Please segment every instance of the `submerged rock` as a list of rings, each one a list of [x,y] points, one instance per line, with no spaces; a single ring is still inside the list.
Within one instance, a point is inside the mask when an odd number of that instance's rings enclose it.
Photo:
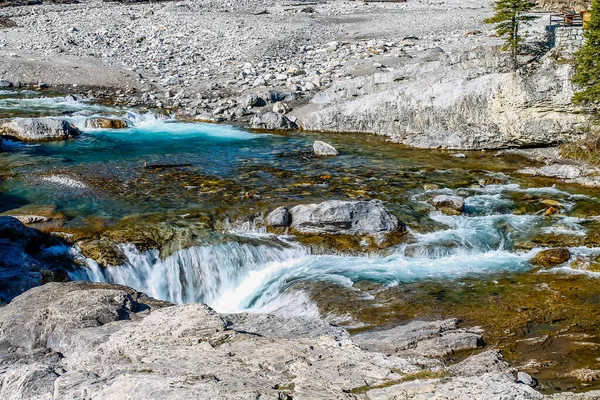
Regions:
[[[54,118],[16,118],[10,121],[0,124],[0,135],[11,137],[23,141],[47,141],[67,139],[80,134],[80,130],[68,121]]]
[[[541,265],[545,267],[553,267],[562,264],[566,262],[570,259],[571,255],[570,251],[565,248],[554,248],[541,251],[534,257],[534,262]]]
[[[268,130],[287,130],[296,129],[297,125],[284,115],[279,113],[271,112],[264,112],[266,113],[256,114],[251,120],[251,127],[255,129]]]
[[[423,190],[428,191],[432,191],[439,190],[439,185],[435,184],[424,184],[423,186]]]
[[[85,123],[85,127],[88,128],[99,129],[97,128],[106,129],[123,129],[128,128],[128,122],[122,119],[102,118],[88,118]]]
[[[332,200],[318,204],[298,205],[290,210],[292,217],[291,228],[300,233],[317,234],[369,235],[373,235],[392,232],[405,229],[404,224],[386,210],[382,203],[376,200],[351,202],[347,201]]]
[[[339,154],[337,150],[331,145],[325,142],[321,141],[315,141],[313,145],[313,150],[316,156],[335,156]]]

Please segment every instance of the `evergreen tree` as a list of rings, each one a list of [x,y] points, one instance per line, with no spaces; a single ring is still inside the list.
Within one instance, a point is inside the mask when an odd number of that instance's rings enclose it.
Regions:
[[[514,70],[518,69],[517,51],[523,40],[523,36],[520,31],[520,26],[539,17],[526,15],[537,3],[527,0],[497,0],[494,8],[496,12],[494,16],[483,21],[486,23],[496,24],[495,29],[498,35],[505,38],[505,42],[504,51],[510,51]]]
[[[592,14],[591,21],[587,23],[584,33],[585,43],[582,49],[576,53],[576,72],[573,78],[573,82],[577,84],[581,89],[573,98],[574,102],[580,104],[597,106],[600,101],[600,0],[594,0],[592,4]]]

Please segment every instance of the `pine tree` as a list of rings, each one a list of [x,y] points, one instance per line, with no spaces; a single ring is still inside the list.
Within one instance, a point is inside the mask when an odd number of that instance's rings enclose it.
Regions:
[[[517,51],[523,40],[523,36],[520,31],[521,24],[526,24],[539,17],[524,14],[529,12],[537,3],[527,0],[497,0],[494,7],[496,14],[492,17],[483,21],[486,23],[496,24],[495,29],[498,35],[505,38],[505,42],[504,51],[510,51],[514,70],[517,70],[519,66],[517,58]]]
[[[573,82],[577,84],[582,90],[575,94],[573,100],[575,103],[593,106],[597,109],[597,106],[600,101],[600,0],[594,0],[592,4],[592,14],[591,21],[586,25],[584,33],[585,43],[581,50],[576,53],[576,72],[573,78]]]

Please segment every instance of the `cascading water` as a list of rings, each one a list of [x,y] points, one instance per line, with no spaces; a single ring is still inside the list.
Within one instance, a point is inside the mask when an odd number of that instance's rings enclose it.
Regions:
[[[516,237],[528,235],[545,224],[543,217],[534,215],[518,215],[493,213],[500,207],[511,207],[512,201],[501,194],[507,190],[521,190],[517,187],[498,186],[486,189],[486,193],[474,193],[467,201],[470,213],[459,216],[447,216],[435,211],[431,213],[431,218],[448,227],[429,233],[411,233],[416,242],[398,247],[390,256],[375,255],[355,257],[336,255],[313,255],[299,245],[273,246],[273,237],[265,236],[264,244],[241,244],[234,241],[210,246],[199,246],[181,250],[161,261],[156,251],[141,253],[131,246],[122,247],[129,261],[120,267],[101,268],[92,260],[85,261],[90,271],[83,278],[129,285],[156,297],[178,303],[206,302],[220,312],[237,312],[245,310],[295,313],[314,312],[314,308],[301,292],[295,290],[298,284],[322,281],[348,287],[359,281],[368,281],[383,285],[392,285],[426,279],[452,279],[474,274],[488,274],[506,271],[522,271],[530,268],[529,261],[538,251],[514,252],[512,246]],[[576,235],[583,228],[571,225]]]

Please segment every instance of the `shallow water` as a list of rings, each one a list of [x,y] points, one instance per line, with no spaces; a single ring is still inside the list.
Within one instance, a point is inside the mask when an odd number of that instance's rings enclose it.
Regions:
[[[535,353],[547,361],[580,351],[574,341],[563,340],[556,332],[567,332],[586,314],[586,307],[573,307],[573,317],[546,321],[541,304],[549,301],[550,292],[520,289],[534,285],[553,285],[556,276],[590,287],[600,278],[595,266],[600,256],[600,197],[597,192],[545,179],[516,176],[515,171],[533,163],[516,156],[498,156],[485,152],[466,152],[466,158],[455,158],[452,152],[416,150],[385,142],[384,138],[347,134],[327,135],[307,133],[275,134],[256,133],[229,126],[183,123],[133,111],[99,106],[70,97],[44,98],[38,93],[0,93],[0,115],[64,115],[85,131],[81,137],[63,142],[28,144],[5,141],[0,156],[0,212],[18,214],[22,211],[51,210],[61,221],[44,228],[62,230],[86,238],[110,229],[146,230],[149,225],[174,224],[179,230],[198,229],[198,221],[211,220],[205,234],[195,234],[170,249],[141,249],[128,242],[120,246],[126,261],[107,269],[71,249],[86,267],[72,273],[74,278],[121,283],[174,303],[205,302],[221,312],[254,311],[320,316],[356,329],[399,323],[412,318],[462,317],[468,325],[483,324],[492,340],[498,340],[516,363],[529,361],[532,355],[515,340],[553,334],[551,350]],[[353,255],[343,248],[305,246],[294,237],[267,234],[259,216],[277,207],[333,199],[379,199],[410,228],[404,241],[392,248]],[[546,246],[569,246],[574,255],[570,264],[542,274],[529,261]],[[448,217],[433,209],[426,201],[437,194],[458,194],[466,198],[465,214]],[[555,386],[582,388],[581,384],[561,377],[559,368],[600,367],[593,357],[576,357],[564,366],[551,365],[547,390]],[[131,128],[119,130],[85,129],[85,119],[96,114],[128,119]],[[310,148],[316,138],[329,141],[342,152],[335,158],[313,158]],[[540,313],[526,318],[512,306],[511,286]],[[544,198],[561,202],[560,213],[545,217]],[[516,329],[524,328],[528,333],[509,337],[502,333],[513,316]],[[439,184],[440,190],[424,192],[423,184]],[[490,312],[475,312],[493,298],[501,303],[489,302]],[[593,334],[600,332],[600,326],[586,325]],[[500,308],[506,315],[496,321]],[[597,308],[600,298],[592,299],[593,306]]]

